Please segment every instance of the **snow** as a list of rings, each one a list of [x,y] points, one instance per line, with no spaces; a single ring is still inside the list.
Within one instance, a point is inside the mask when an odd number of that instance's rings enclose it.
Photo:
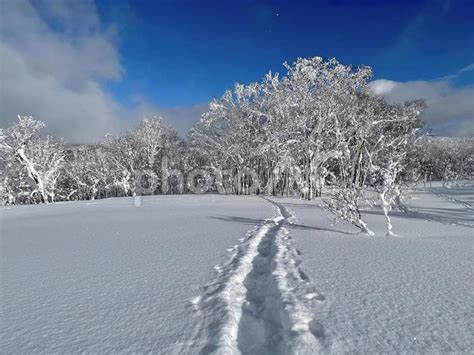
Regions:
[[[455,188],[449,188],[441,186],[442,185],[437,183],[430,187],[425,188],[421,187],[410,190],[410,196],[404,200],[405,213],[394,212],[393,214],[409,218],[423,219],[437,222],[449,225],[458,225],[470,227],[474,227],[474,201],[473,186],[469,185],[459,186]]]
[[[307,305],[319,295],[311,293],[305,278],[298,267],[300,262],[297,253],[290,245],[287,225],[292,223],[294,216],[283,206],[268,199],[276,208],[275,217],[265,220],[231,249],[234,253],[227,264],[217,267],[219,274],[216,280],[205,287],[203,295],[192,300],[199,322],[193,337],[180,352],[189,353],[197,352],[204,353],[215,352],[221,354],[241,353],[249,354],[300,353],[314,352],[318,347],[319,323],[314,319]]]
[[[397,237],[386,237],[382,210],[366,211],[364,218],[377,234],[373,238],[356,233],[356,229],[345,223],[332,223],[333,217],[321,210],[315,213],[314,202],[284,199],[280,200],[284,205],[293,209],[299,220],[290,230],[296,248],[302,252],[302,268],[318,291],[326,300],[313,309],[314,316],[324,328],[324,335],[321,339],[322,353],[467,353],[473,350],[473,334],[472,318],[474,314],[473,279],[473,228],[435,221],[446,209],[458,211],[456,218],[449,216],[450,221],[474,225],[474,215],[464,210],[450,200],[417,191],[409,202],[424,213],[429,220],[410,215],[392,212],[392,220]],[[471,186],[470,197],[465,188],[463,197],[472,198],[473,190]]]
[[[174,347],[179,338],[188,338],[189,302],[214,275],[213,266],[227,260],[226,250],[262,219],[272,215],[274,209],[266,202],[256,197],[210,196],[170,196],[142,197],[140,207],[135,207],[134,198],[98,200],[91,202],[60,203],[41,206],[19,206],[1,209],[2,264],[1,269],[2,296],[1,301],[1,320],[2,334],[0,347],[4,353],[133,352],[164,351]]]
[[[97,352],[224,353],[267,354],[296,353],[472,353],[474,301],[472,292],[474,216],[472,208],[474,189],[470,186],[447,188],[432,185],[430,192],[418,186],[405,201],[407,212],[391,211],[394,236],[387,236],[383,211],[379,208],[364,211],[364,218],[376,236],[366,236],[346,222],[334,223],[332,216],[319,207],[320,199],[310,202],[292,198],[263,198],[246,196],[192,195],[125,198],[34,206],[19,206],[0,209],[2,260],[1,275],[2,291],[1,306],[2,334],[0,348],[7,353]]]

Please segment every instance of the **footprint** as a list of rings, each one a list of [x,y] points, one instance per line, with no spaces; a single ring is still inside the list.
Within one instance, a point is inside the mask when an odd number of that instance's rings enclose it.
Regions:
[[[310,332],[316,337],[319,338],[323,338],[324,336],[324,329],[321,323],[313,319],[308,324]]]
[[[311,281],[310,280],[308,276],[299,268],[298,267],[298,272],[302,280],[306,281],[307,282]]]

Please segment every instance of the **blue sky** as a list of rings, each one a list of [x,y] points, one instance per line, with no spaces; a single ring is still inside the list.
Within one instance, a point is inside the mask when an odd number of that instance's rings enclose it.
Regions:
[[[206,108],[206,104],[214,97],[219,97],[236,82],[248,83],[259,80],[270,70],[284,73],[283,62],[311,56],[334,57],[344,64],[370,65],[375,75],[371,84],[376,92],[395,102],[424,97],[429,105],[424,117],[435,134],[474,136],[474,31],[471,23],[474,16],[474,0],[425,0],[421,1],[383,0],[285,1],[229,0],[212,1],[133,0],[1,0],[0,5],[0,72],[3,83],[0,88],[0,126],[7,126],[19,114],[32,115],[45,122],[49,133],[64,136],[69,142],[98,141],[108,132],[115,133],[134,126],[145,115],[155,113],[162,116],[184,136]]]
[[[122,100],[127,100],[135,94],[144,93],[157,104],[164,107],[197,104],[219,95],[236,81],[244,83],[259,80],[268,70],[281,71],[283,60],[292,61],[298,57],[314,56],[335,57],[343,63],[371,65],[374,70],[374,78],[389,78],[396,81],[433,80],[456,72],[474,61],[474,40],[472,20],[474,16],[474,1],[367,1],[250,1],[130,1],[98,1],[99,12],[104,21],[118,24],[120,58],[126,72],[121,82],[108,87]]]

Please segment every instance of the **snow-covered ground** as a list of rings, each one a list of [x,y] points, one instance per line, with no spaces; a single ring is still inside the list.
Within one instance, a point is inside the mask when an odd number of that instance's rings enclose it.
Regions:
[[[7,353],[100,352],[163,351],[175,345],[176,339],[189,337],[187,325],[191,320],[187,304],[214,275],[213,266],[227,259],[226,249],[237,243],[246,231],[273,213],[272,207],[265,201],[256,197],[207,196],[162,196],[141,198],[141,207],[136,207],[133,198],[114,199],[54,204],[43,206],[21,206],[1,209],[2,262],[1,269],[1,316],[2,336],[0,350]]]
[[[332,216],[322,211],[315,213],[314,204],[302,201],[282,200],[283,204],[293,210],[298,218],[298,223],[290,229],[295,247],[302,252],[302,269],[324,299],[313,310],[314,317],[324,326],[321,346],[324,353],[468,353],[474,350],[474,332],[472,320],[474,315],[473,279],[474,243],[474,217],[472,210],[466,209],[456,203],[427,193],[418,192],[407,202],[423,216],[393,212],[394,231],[398,237],[386,237],[381,210],[366,211],[365,218],[376,233],[375,238],[357,234],[355,229],[344,223],[331,224]],[[444,214],[442,223],[433,221]],[[466,225],[452,225],[458,222]]]
[[[474,215],[472,207],[474,190],[471,186],[447,189],[437,186],[428,192],[418,188],[406,199],[407,213],[393,211],[394,237],[386,237],[382,210],[367,210],[364,216],[377,236],[360,235],[352,226],[342,222],[334,223],[332,216],[318,207],[319,201],[306,202],[296,199],[201,195],[147,197],[139,199],[128,198],[37,206],[23,206],[0,209],[2,263],[1,268],[1,350],[8,353],[94,352],[225,353],[263,354],[268,353],[467,353],[473,351],[473,261]]]

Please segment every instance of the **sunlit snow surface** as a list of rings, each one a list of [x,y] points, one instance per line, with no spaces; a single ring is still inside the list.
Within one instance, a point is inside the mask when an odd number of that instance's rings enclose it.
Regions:
[[[6,353],[99,352],[173,352],[226,351],[250,353],[307,352],[336,353],[423,353],[473,352],[473,259],[474,218],[472,206],[474,189],[463,187],[448,189],[437,186],[426,192],[419,188],[406,199],[408,213],[392,211],[395,237],[385,237],[383,213],[376,208],[365,213],[365,218],[377,235],[373,237],[359,234],[352,226],[342,222],[334,223],[331,216],[317,207],[320,201],[309,202],[288,198],[271,198],[276,204],[261,198],[211,195],[165,196],[100,200],[36,206],[4,207],[0,209],[1,243],[1,351]]]
[[[295,247],[302,251],[303,268],[325,300],[314,309],[315,317],[324,327],[322,353],[454,353],[468,353],[473,351],[474,337],[473,317],[474,313],[473,280],[474,262],[474,211],[463,204],[438,196],[418,191],[412,194],[413,198],[406,201],[411,208],[422,216],[393,212],[394,231],[399,237],[384,237],[384,223],[381,210],[369,211],[364,215],[369,224],[377,233],[377,237],[369,237],[354,233],[355,229],[343,223],[331,224],[332,216],[320,211],[315,213],[312,203],[282,199],[285,205],[293,209],[300,223],[291,229]],[[436,189],[438,193],[442,192],[467,203],[472,203],[474,188]],[[440,217],[443,223],[433,222]]]
[[[2,280],[1,315],[2,337],[1,352],[23,353],[136,351],[140,352],[163,351],[173,346],[178,339],[186,337],[187,325],[192,319],[187,304],[214,275],[213,267],[227,258],[227,249],[262,219],[272,215],[274,209],[260,198],[208,196],[163,196],[142,198],[140,207],[136,207],[133,198],[100,200],[88,202],[52,204],[47,206],[21,206],[2,210],[2,259],[1,274]]]

